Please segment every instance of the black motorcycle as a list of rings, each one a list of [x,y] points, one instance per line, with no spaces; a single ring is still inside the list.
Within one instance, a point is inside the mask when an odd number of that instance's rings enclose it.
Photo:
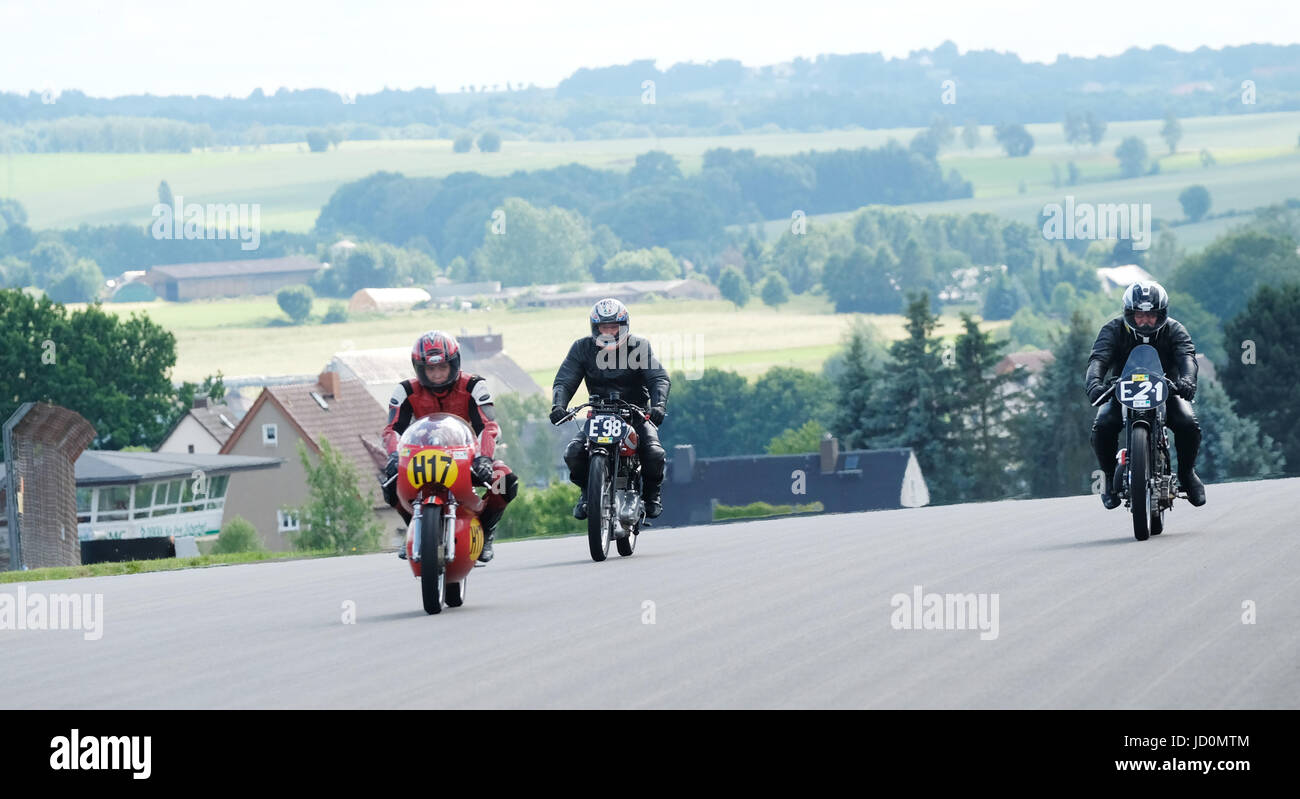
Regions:
[[[641,468],[637,451],[639,437],[631,419],[648,419],[643,409],[620,399],[616,392],[606,397],[593,395],[588,402],[572,409],[557,424],[564,424],[585,408],[592,408],[589,418],[579,423],[585,434],[589,465],[587,483],[587,514],[589,551],[593,560],[599,562],[606,559],[611,539],[615,541],[619,554],[626,557],[633,554],[638,536],[645,519],[645,506],[643,501]]]
[[[1177,477],[1172,473],[1168,432],[1165,426],[1166,402],[1175,389],[1174,382],[1166,378],[1157,351],[1149,345],[1138,345],[1130,354],[1119,376],[1092,405],[1097,407],[1108,401],[1113,393],[1120,404],[1124,422],[1125,446],[1119,450],[1112,491],[1131,509],[1135,539],[1142,541],[1164,532],[1164,513],[1172,507],[1174,499],[1180,496]]]

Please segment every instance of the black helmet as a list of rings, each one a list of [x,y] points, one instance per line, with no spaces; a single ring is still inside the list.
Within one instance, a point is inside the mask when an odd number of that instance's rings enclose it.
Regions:
[[[1154,336],[1161,330],[1168,320],[1168,295],[1161,285],[1153,281],[1138,281],[1129,286],[1124,292],[1124,315],[1125,323],[1129,330],[1145,340]],[[1136,322],[1135,311],[1152,312],[1157,313],[1157,322],[1151,326],[1139,326]]]
[[[620,301],[613,298],[605,298],[595,303],[591,310],[589,317],[591,328],[591,334],[598,347],[605,349],[617,346],[626,340],[630,329],[628,308]],[[599,325],[617,323],[620,327],[617,339],[602,335],[599,330]]]
[[[453,335],[436,330],[422,334],[413,347],[411,361],[418,380],[422,386],[433,391],[440,392],[446,390],[456,383],[460,375],[461,365],[461,356],[458,341]],[[450,364],[451,370],[446,381],[439,383],[431,382],[425,373],[425,366],[445,362]]]

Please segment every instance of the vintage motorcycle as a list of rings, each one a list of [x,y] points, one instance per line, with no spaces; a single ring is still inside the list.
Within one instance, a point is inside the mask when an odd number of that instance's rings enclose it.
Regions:
[[[606,560],[611,539],[615,541],[619,554],[624,557],[632,555],[645,518],[640,461],[637,453],[638,435],[631,421],[634,417],[645,421],[648,417],[640,407],[620,399],[616,391],[605,397],[593,395],[588,402],[571,409],[557,424],[562,424],[572,419],[583,409],[590,409],[588,417],[579,424],[585,433],[589,465],[587,487],[588,536],[589,552],[594,562]]]
[[[485,502],[475,491],[470,467],[477,452],[476,438],[466,422],[451,414],[435,413],[413,422],[402,435],[398,447],[398,470],[392,479],[397,481],[397,494],[401,503],[412,515],[405,541],[405,556],[415,576],[420,579],[424,609],[430,614],[440,614],[444,603],[451,607],[461,607],[466,597],[468,577],[483,549],[485,536],[479,517]]]
[[[1119,450],[1112,491],[1124,500],[1132,515],[1135,538],[1141,542],[1164,531],[1164,513],[1172,508],[1174,499],[1180,496],[1177,477],[1172,473],[1168,432],[1165,427],[1166,413],[1165,403],[1176,385],[1165,376],[1157,350],[1143,343],[1132,350],[1119,376],[1092,405],[1098,407],[1114,396],[1121,406],[1124,423],[1124,446]]]

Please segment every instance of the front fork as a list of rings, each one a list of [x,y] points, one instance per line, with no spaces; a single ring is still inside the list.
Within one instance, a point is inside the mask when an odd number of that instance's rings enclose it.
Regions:
[[[449,563],[454,560],[456,549],[455,534],[456,512],[456,502],[452,501],[443,506],[443,535],[445,551],[444,560]],[[418,562],[420,558],[422,529],[422,510],[425,503],[414,503],[411,524],[413,532],[413,545],[412,560]]]

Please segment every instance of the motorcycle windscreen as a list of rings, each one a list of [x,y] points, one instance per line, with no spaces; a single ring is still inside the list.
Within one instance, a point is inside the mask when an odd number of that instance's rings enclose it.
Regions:
[[[410,447],[442,447],[447,448],[470,447],[476,444],[472,430],[466,422],[455,415],[444,413],[435,413],[415,421],[403,433],[400,440],[400,445]]]
[[[1116,397],[1121,404],[1133,410],[1149,410],[1162,404],[1167,400],[1168,388],[1163,379],[1164,374],[1157,350],[1146,344],[1135,347],[1130,354],[1120,374],[1120,379],[1116,387]]]

